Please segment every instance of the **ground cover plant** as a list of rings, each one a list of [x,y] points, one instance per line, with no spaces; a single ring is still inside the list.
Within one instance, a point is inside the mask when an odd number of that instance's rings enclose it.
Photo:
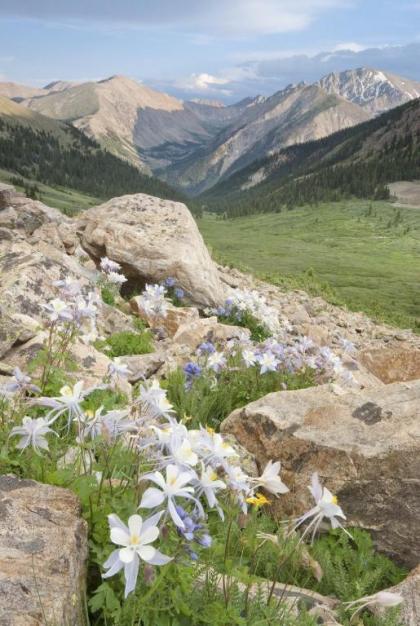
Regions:
[[[301,288],[341,305],[346,305],[352,310],[361,310],[373,317],[403,327],[420,328],[420,303],[418,287],[418,272],[420,252],[420,211],[413,209],[393,206],[390,202],[351,200],[301,207],[274,213],[225,220],[209,213],[197,221],[206,242],[220,261],[241,268],[246,268],[262,278],[284,287]]]
[[[87,624],[94,626],[205,626],[255,625],[316,626],[317,618],[308,602],[287,599],[287,587],[296,583],[336,596],[342,625],[348,626],[358,615],[366,626],[397,626],[400,596],[381,589],[402,579],[404,572],[383,557],[374,554],[368,535],[346,528],[345,513],[315,472],[309,486],[314,506],[300,518],[275,520],[265,513],[273,499],[285,497],[289,487],[282,480],[280,463],[271,461],[258,473],[245,469],[241,450],[217,431],[226,411],[223,403],[233,407],[271,389],[313,384],[319,375],[351,384],[339,358],[327,348],[319,348],[306,338],[297,338],[294,345],[281,344],[282,323],[255,294],[235,292],[232,296],[236,309],[253,316],[252,326],[263,323],[272,335],[261,342],[245,338],[218,345],[207,341],[198,346],[193,359],[161,384],[155,379],[138,383],[130,398],[120,389],[128,367],[117,357],[111,360],[105,379],[87,388],[75,367],[69,367],[68,351],[81,340],[87,343],[97,342],[96,321],[101,309],[100,282],[86,291],[76,282],[66,278],[56,283],[57,297],[44,304],[47,340],[29,376],[16,368],[10,381],[1,387],[0,470],[72,489],[81,499],[83,514],[89,525],[89,562],[88,597],[78,599]],[[139,302],[156,316],[166,314],[166,287],[149,284]],[[389,609],[383,618],[374,617],[366,609],[374,605]],[[335,530],[328,537],[319,537],[320,526],[326,522]],[[110,266],[109,259],[102,262],[102,271],[120,273],[120,267]],[[275,583],[287,584],[279,596]],[[232,396],[220,395],[228,387]]]

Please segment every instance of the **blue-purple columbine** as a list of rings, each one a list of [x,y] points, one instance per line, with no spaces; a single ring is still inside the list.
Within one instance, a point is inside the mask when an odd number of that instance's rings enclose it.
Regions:
[[[176,282],[175,278],[171,277],[167,277],[164,282],[164,286],[170,288],[174,287],[176,284]]]
[[[196,378],[200,376],[202,371],[202,368],[197,364],[192,362],[188,362],[184,367],[184,372],[187,376],[189,378]]]
[[[199,346],[198,351],[202,354],[211,354],[215,352],[216,350],[215,346],[210,342],[204,342]]]
[[[177,299],[181,300],[184,298],[185,294],[184,290],[181,288],[177,287],[174,291],[174,294]]]

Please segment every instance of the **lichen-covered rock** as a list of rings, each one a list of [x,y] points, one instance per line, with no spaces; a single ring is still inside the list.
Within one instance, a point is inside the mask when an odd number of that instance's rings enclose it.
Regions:
[[[127,379],[129,382],[133,384],[141,380],[147,379],[156,374],[165,361],[165,357],[163,353],[159,352],[149,354],[124,356],[120,360],[127,365],[129,371]]]
[[[189,324],[199,320],[199,313],[197,309],[193,307],[177,307],[169,304],[165,316],[156,316],[148,314],[143,308],[141,302],[141,296],[135,296],[130,301],[131,310],[138,316],[148,324],[151,329],[163,329],[168,337],[173,337],[182,324]]]
[[[12,189],[1,192],[0,203],[0,227],[22,231],[27,235],[31,235],[39,228],[45,224],[50,223],[55,223],[57,224],[70,221],[62,212],[55,208],[50,207],[40,202],[28,198]]]
[[[87,541],[87,525],[80,515],[80,504],[75,495],[68,490],[38,483],[31,480],[21,480],[13,476],[0,476],[0,624],[7,626],[42,626],[46,624],[68,626],[84,626],[83,607],[86,581]]]
[[[194,349],[201,343],[205,341],[211,341],[215,343],[219,342],[223,343],[231,339],[249,339],[250,335],[249,329],[231,325],[219,323],[216,316],[207,318],[201,318],[191,322],[181,325],[173,337],[173,341],[178,344],[186,345]]]
[[[278,510],[287,515],[301,514],[313,505],[307,487],[313,472],[318,471],[326,486],[337,495],[348,518],[348,524],[362,527],[371,531],[378,549],[409,566],[416,566],[420,560],[420,545],[418,539],[420,532],[420,380],[409,383],[395,383],[372,389],[356,390],[340,394],[334,393],[328,385],[296,391],[288,391],[272,393],[232,413],[222,424],[222,432],[234,434],[242,445],[255,455],[262,468],[269,459],[282,461],[284,482],[291,488],[290,493],[277,500]]]
[[[134,286],[142,287],[146,282],[159,282],[170,276],[175,278],[180,286],[186,291],[192,301],[198,304],[207,306],[221,303],[224,298],[224,290],[217,271],[190,212],[184,204],[161,199],[143,194],[121,196],[84,212],[78,223],[82,238],[82,245],[90,254],[98,259],[105,255],[121,264],[124,272]]]
[[[415,349],[406,347],[388,348],[385,347],[367,350],[361,352],[359,359],[364,366],[374,375],[383,382],[387,384],[395,382],[403,382],[418,379],[420,379],[420,348]]]

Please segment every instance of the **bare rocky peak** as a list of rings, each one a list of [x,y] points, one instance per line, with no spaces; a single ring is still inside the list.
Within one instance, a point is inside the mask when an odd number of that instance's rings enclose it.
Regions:
[[[383,112],[420,96],[420,83],[394,75],[390,73],[370,68],[360,68],[328,74],[317,83],[330,94],[338,95],[362,107],[373,115],[379,114]]]

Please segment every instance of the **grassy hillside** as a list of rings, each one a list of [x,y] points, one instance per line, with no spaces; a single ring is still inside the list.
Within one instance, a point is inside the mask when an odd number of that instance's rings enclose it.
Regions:
[[[275,211],[284,206],[291,207],[317,201],[329,201],[349,197],[354,197],[383,199],[387,197],[386,183],[398,180],[412,180],[420,177],[420,98],[388,112],[379,117],[354,127],[340,131],[320,140],[295,145],[280,151],[265,160],[255,162],[220,184],[201,197],[202,202],[213,210],[220,212],[226,211],[229,216]]]
[[[19,178],[43,184],[58,190],[62,188],[73,190],[84,195],[104,199],[129,193],[141,192],[165,198],[184,200],[183,196],[164,183],[155,178],[143,174],[134,166],[118,158],[102,148],[94,141],[75,128],[62,122],[51,119],[30,110],[5,98],[0,98],[0,168]]]
[[[249,268],[256,274],[275,283],[304,288],[346,305],[353,310],[362,310],[373,316],[403,327],[420,327],[420,210],[394,207],[386,202],[349,201],[345,202],[321,204],[315,208],[308,206],[281,213],[244,217],[229,221],[208,213],[197,223],[207,243],[214,251],[216,258],[239,267]]]

